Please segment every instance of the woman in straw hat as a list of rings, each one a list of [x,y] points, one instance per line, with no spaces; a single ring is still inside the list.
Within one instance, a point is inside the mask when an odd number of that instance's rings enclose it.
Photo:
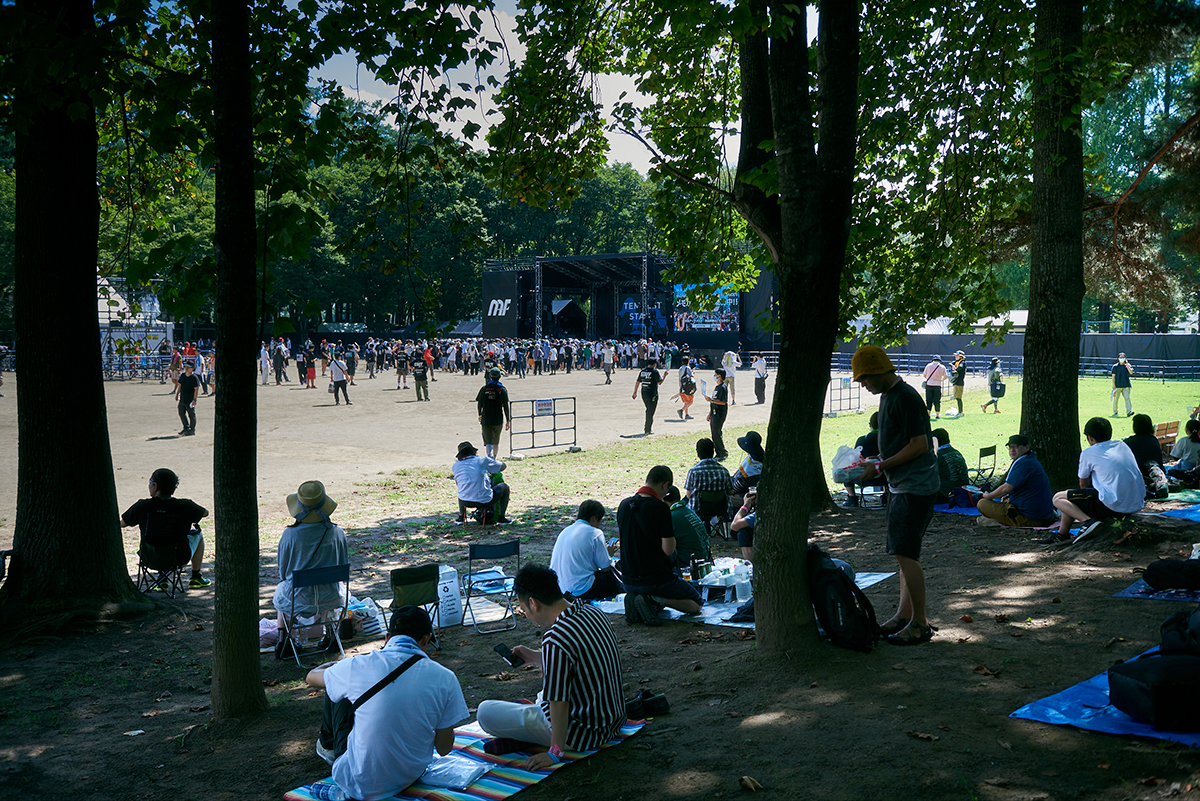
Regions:
[[[326,494],[324,485],[319,481],[307,481],[300,485],[297,492],[287,497],[287,507],[294,521],[285,528],[278,547],[277,561],[279,580],[272,601],[276,609],[281,645],[286,641],[286,620],[292,609],[292,575],[295,570],[334,565],[347,564],[349,560],[348,543],[343,529],[331,522],[330,516],[339,504]],[[296,595],[295,610],[298,617],[311,617],[318,623],[328,612],[341,605],[345,595],[345,587],[340,582],[299,589]],[[277,651],[277,656],[285,656],[281,646]]]

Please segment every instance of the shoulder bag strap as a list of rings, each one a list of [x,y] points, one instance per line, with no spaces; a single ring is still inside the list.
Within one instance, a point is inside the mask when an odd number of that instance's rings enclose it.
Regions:
[[[356,711],[364,703],[374,695],[395,680],[410,667],[424,656],[418,654],[411,657],[387,676],[367,691],[352,704],[352,709]]]

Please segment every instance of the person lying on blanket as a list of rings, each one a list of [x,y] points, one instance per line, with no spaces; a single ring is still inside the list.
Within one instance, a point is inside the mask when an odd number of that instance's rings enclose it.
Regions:
[[[484,730],[498,739],[491,747],[497,754],[531,749],[531,744],[550,749],[533,754],[525,761],[525,769],[541,770],[561,761],[564,750],[584,751],[596,749],[617,735],[627,718],[622,694],[621,661],[613,628],[604,614],[584,601],[564,599],[554,570],[535,563],[525,563],[515,577],[514,588],[523,615],[543,630],[541,651],[520,645],[511,649],[514,656],[543,669],[543,686],[535,704],[492,700],[480,702],[476,720]]]
[[[1010,436],[1007,445],[1009,456],[1012,462],[1004,482],[995,489],[982,494],[977,504],[980,513],[1007,526],[1027,527],[1034,528],[1047,526],[1053,522],[1055,517],[1051,488],[1047,474],[1032,450],[1028,436],[1017,434]]]

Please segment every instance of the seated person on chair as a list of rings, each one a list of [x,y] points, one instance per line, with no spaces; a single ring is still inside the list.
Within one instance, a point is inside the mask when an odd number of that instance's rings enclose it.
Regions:
[[[529,743],[549,749],[530,756],[523,766],[529,770],[541,770],[560,761],[564,750],[582,751],[598,748],[616,735],[627,719],[622,692],[622,672],[619,648],[612,627],[604,613],[580,600],[569,600],[562,595],[555,572],[542,565],[527,562],[518,572],[513,586],[522,614],[543,631],[540,651],[519,645],[511,649],[514,655],[543,670],[543,685],[534,704],[491,700],[481,701],[477,711],[477,722],[486,732],[501,739],[488,749],[498,754],[530,749]]]
[[[557,576],[562,590],[581,600],[612,598],[625,590],[615,574],[611,559],[617,549],[617,545],[608,546],[600,526],[606,514],[604,506],[598,500],[585,500],[578,508],[577,519],[560,533],[553,547],[550,566]]]
[[[1200,464],[1200,420],[1190,419],[1185,425],[1185,432],[1186,436],[1177,440],[1171,451],[1171,457],[1177,461],[1171,465],[1168,474],[1174,475],[1193,470]]]
[[[369,801],[395,796],[419,778],[433,759],[434,751],[443,756],[451,751],[454,741],[454,727],[470,719],[458,679],[453,672],[429,658],[425,651],[433,633],[429,615],[420,607],[404,606],[394,611],[388,624],[388,640],[383,648],[317,667],[306,675],[308,686],[325,689],[329,701],[336,702],[346,699],[353,702],[412,657],[420,657],[409,668],[356,709],[343,754],[332,753],[317,740],[317,753],[332,765],[332,776],[347,797]],[[343,728],[345,724],[335,718],[326,720],[329,730]],[[326,703],[326,715],[338,709]]]
[[[618,507],[617,520],[620,538],[621,570],[626,589],[625,608],[627,624],[642,622],[653,627],[660,624],[659,613],[664,605],[688,614],[698,614],[703,601],[695,588],[674,574],[672,564],[677,544],[669,507],[662,499],[673,484],[673,476],[669,466],[657,465],[650,470],[645,483],[634,495],[623,500]]]
[[[950,503],[952,499],[952,490],[956,487],[962,487],[969,483],[968,468],[964,456],[950,444],[950,439],[947,430],[943,428],[937,428],[930,433],[936,442],[938,471],[940,484],[936,497],[936,503]]]
[[[756,486],[761,476],[765,456],[760,433],[753,431],[748,431],[746,435],[737,439],[737,444],[747,454],[739,466],[731,475],[734,495],[743,496],[749,488]]]
[[[673,529],[676,539],[676,546],[673,562],[674,567],[681,569],[690,565],[692,559],[709,560],[711,556],[708,531],[703,522],[682,497],[678,488],[672,485],[663,498],[670,508]]]
[[[977,504],[980,513],[1007,526],[1038,527],[1049,525],[1055,519],[1055,514],[1050,483],[1047,475],[1030,446],[1029,437],[1019,434],[1010,436],[1007,445],[1009,456],[1012,462],[1004,482],[993,490],[982,494]]]
[[[880,453],[878,441],[878,411],[871,413],[869,420],[869,432],[856,440],[854,447],[859,449],[863,459],[877,459]],[[842,508],[856,508],[860,504],[855,491],[856,483],[865,486],[886,486],[886,478],[878,475],[866,482],[858,482],[843,485],[848,497],[846,501],[842,504]]]
[[[753,544],[754,530],[756,522],[756,512],[757,492],[756,488],[752,488],[745,496],[743,505],[736,514],[730,526],[731,531],[736,532],[743,559],[753,562],[754,549]]]
[[[1133,453],[1136,462],[1141,470],[1146,487],[1148,498],[1167,498],[1169,493],[1167,477],[1162,462],[1162,447],[1155,433],[1155,427],[1151,418],[1145,414],[1137,414],[1131,419],[1133,434],[1123,440]]]
[[[724,497],[733,492],[733,483],[727,471],[715,458],[715,445],[712,439],[706,437],[698,440],[696,444],[696,451],[700,461],[690,468],[686,477],[684,489],[688,499],[688,504],[706,524],[714,514],[723,514],[725,510],[725,502],[720,503],[720,512],[711,513],[706,517],[701,508],[700,492],[720,492]]]
[[[1080,455],[1078,472],[1080,488],[1061,491],[1053,497],[1054,506],[1062,513],[1058,532],[1039,542],[1046,544],[1071,540],[1069,529],[1074,521],[1085,521],[1080,535],[1090,532],[1093,523],[1139,511],[1144,505],[1145,487],[1141,472],[1129,447],[1119,440],[1113,441],[1111,424],[1106,418],[1094,417],[1085,424],[1084,433],[1089,445]]]
[[[284,529],[278,546],[277,559],[279,581],[273,597],[281,647],[286,641],[287,618],[292,614],[292,576],[295,570],[349,564],[348,542],[343,529],[331,522],[330,517],[338,502],[328,497],[321,481],[307,481],[300,485],[297,492],[287,497],[287,507],[294,521]],[[295,610],[296,617],[310,617],[317,623],[330,616],[345,600],[345,588],[341,582],[300,588],[296,591]],[[283,648],[277,648],[277,655],[283,656]]]
[[[195,589],[208,586],[212,583],[200,574],[204,551],[204,541],[198,526],[199,520],[207,516],[207,510],[188,499],[177,499],[172,496],[180,481],[174,472],[164,467],[152,472],[148,485],[150,498],[138,501],[121,516],[121,526],[128,527],[136,525],[140,527],[142,543],[158,548],[175,546],[180,557],[185,550],[190,556],[192,571],[188,588]],[[153,589],[162,588],[156,585]]]
[[[486,515],[488,507],[495,507],[495,523],[507,524],[506,512],[509,501],[509,486],[502,480],[498,481],[492,476],[504,470],[507,465],[488,456],[480,456],[468,440],[459,444],[456,460],[452,467],[452,472],[457,485],[459,504],[459,520],[465,524],[467,507],[478,507],[482,509],[487,523]]]

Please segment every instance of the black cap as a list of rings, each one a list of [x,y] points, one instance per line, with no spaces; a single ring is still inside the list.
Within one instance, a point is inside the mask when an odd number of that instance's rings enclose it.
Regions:
[[[1028,447],[1030,444],[1030,440],[1026,435],[1016,434],[1009,437],[1007,445],[1016,445]]]

